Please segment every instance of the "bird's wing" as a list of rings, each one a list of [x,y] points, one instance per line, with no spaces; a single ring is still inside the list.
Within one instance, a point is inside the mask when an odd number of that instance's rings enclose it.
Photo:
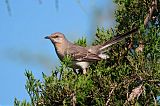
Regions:
[[[97,61],[102,59],[96,54],[92,53],[89,51],[84,47],[83,47],[76,45],[72,45],[67,49],[65,54],[70,55],[73,60],[78,61],[85,61],[92,62]]]

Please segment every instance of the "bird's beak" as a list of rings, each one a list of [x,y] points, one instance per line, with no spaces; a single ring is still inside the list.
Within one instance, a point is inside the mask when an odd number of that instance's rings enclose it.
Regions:
[[[49,36],[47,36],[43,38],[47,39],[51,39],[50,38]]]

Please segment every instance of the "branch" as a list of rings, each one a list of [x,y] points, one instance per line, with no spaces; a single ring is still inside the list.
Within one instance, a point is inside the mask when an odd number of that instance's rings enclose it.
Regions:
[[[75,93],[73,93],[71,94],[72,100],[72,106],[76,106],[76,98]]]
[[[11,16],[12,14],[11,15],[11,10],[9,2],[9,0],[5,0],[5,1],[9,15]]]
[[[153,91],[151,91],[151,93],[153,97],[154,101],[154,105],[157,106],[157,101],[154,95]]]
[[[129,96],[129,97],[124,104],[125,105],[130,101],[135,99],[137,97],[138,98],[142,93],[143,92],[143,88],[142,84],[138,86],[139,87],[134,88]]]
[[[110,102],[111,96],[117,86],[116,84],[109,93],[109,95],[108,99],[106,103],[106,106],[108,106],[109,102]]]
[[[59,0],[55,0],[55,5],[57,12],[59,8]]]
[[[42,0],[38,0],[39,4],[42,4]]]
[[[148,25],[148,23],[151,19],[155,10],[157,10],[157,0],[153,0],[152,3],[151,7],[149,9],[149,14],[148,12],[147,16],[144,21],[144,26],[147,27]]]

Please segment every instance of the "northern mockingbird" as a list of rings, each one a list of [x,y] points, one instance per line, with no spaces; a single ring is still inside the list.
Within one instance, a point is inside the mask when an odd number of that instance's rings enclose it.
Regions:
[[[108,41],[107,40],[104,44],[87,47],[84,47],[77,45],[74,44],[69,41],[65,38],[64,34],[63,34],[59,32],[54,33],[49,36],[46,36],[45,39],[49,39],[53,44],[55,48],[55,50],[60,60],[63,61],[63,58],[67,55],[71,56],[72,61],[73,63],[72,67],[74,68],[72,69],[82,69],[83,72],[81,73],[85,74],[87,69],[91,63],[104,59],[108,58],[108,56],[107,55],[103,53],[106,48],[120,41],[126,37],[130,34],[138,30],[138,28],[136,28],[124,34],[120,35],[117,36]]]

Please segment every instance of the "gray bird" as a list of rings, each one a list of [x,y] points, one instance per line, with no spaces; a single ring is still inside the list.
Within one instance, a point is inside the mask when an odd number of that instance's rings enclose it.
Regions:
[[[104,44],[98,45],[87,47],[83,47],[72,43],[65,38],[64,34],[63,34],[59,32],[54,33],[49,36],[46,36],[45,39],[49,39],[53,44],[55,48],[55,50],[60,60],[63,61],[63,58],[67,55],[71,56],[72,61],[73,65],[72,64],[73,69],[81,69],[83,74],[86,74],[86,71],[90,64],[92,63],[103,59],[107,59],[108,57],[105,53],[104,55],[104,50],[110,46],[120,41],[126,37],[130,34],[137,31],[139,29],[137,28],[136,28],[124,34],[117,36],[110,40],[105,42]]]

